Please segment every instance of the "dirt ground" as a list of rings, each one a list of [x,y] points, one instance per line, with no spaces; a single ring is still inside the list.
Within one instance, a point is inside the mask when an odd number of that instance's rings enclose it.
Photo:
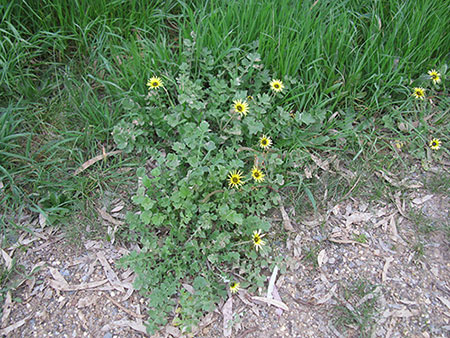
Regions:
[[[449,195],[444,192],[433,192],[419,184],[400,187],[389,201],[364,201],[351,197],[308,219],[295,214],[293,208],[286,208],[286,214],[274,221],[274,226],[283,227],[283,222],[290,221],[292,230],[286,243],[272,238],[272,246],[280,247],[280,253],[286,257],[286,272],[274,271],[265,288],[252,295],[241,289],[204,318],[191,336],[208,338],[229,336],[238,338],[263,337],[450,337],[450,314]],[[146,302],[133,288],[134,273],[116,268],[116,261],[131,249],[105,241],[84,240],[82,247],[70,245],[61,233],[48,227],[39,227],[39,218],[26,220],[35,233],[24,233],[13,246],[2,251],[4,262],[8,267],[8,260],[15,258],[27,275],[15,291],[9,292],[4,307],[0,333],[8,337],[145,337]],[[168,326],[153,337],[184,337],[177,327]],[[112,227],[119,225],[119,212],[114,215],[98,215],[104,222]]]

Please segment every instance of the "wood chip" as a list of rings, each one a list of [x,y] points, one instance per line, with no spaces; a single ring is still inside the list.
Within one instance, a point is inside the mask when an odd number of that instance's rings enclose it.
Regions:
[[[306,166],[304,170],[305,176],[305,177],[309,179],[312,178],[312,171],[310,167],[308,166]]]
[[[75,176],[79,174],[88,168],[95,163],[110,156],[114,155],[119,154],[123,151],[120,150],[116,150],[118,151],[113,151],[106,153],[103,150],[103,154],[97,156],[89,160],[82,164],[79,168],[75,170],[74,175]]]
[[[106,293],[103,294],[115,305],[123,311],[134,317],[142,319],[143,318],[145,318],[145,316],[138,314],[128,309],[122,305],[121,304]]]
[[[394,258],[392,257],[386,257],[386,261],[383,268],[382,277],[382,282],[384,283],[387,279],[387,274],[390,264],[390,263],[394,261]]]
[[[395,214],[394,214],[390,217],[389,222],[389,227],[391,235],[391,239],[395,242],[397,242],[399,238],[399,237],[395,220]]]
[[[47,222],[47,218],[45,214],[41,213],[39,215],[39,223],[42,229],[43,228],[44,228]]]
[[[142,333],[145,335],[147,335],[146,327],[141,322],[137,321],[132,321],[125,319],[120,319],[122,320],[114,321],[112,322],[103,326],[101,330],[104,331],[109,331],[115,328],[122,327],[128,327],[132,328],[132,329]]]
[[[60,282],[56,280],[52,279],[49,280],[49,285],[56,290],[65,291],[76,291],[81,290],[92,289],[100,286],[104,284],[108,283],[108,280],[106,279],[99,281],[87,283],[75,284],[76,285],[63,284]]]
[[[273,299],[272,291],[273,293],[274,286],[278,271],[278,266],[275,266],[269,281],[269,283],[267,291],[267,298],[271,299],[272,297]]]
[[[370,220],[374,215],[370,213],[356,212],[346,218],[346,222],[345,223],[346,227],[348,227],[352,224],[357,223],[364,223]]]
[[[448,309],[450,309],[450,301],[446,298],[442,296],[437,296],[437,297],[443,304],[447,306]]]
[[[287,305],[280,301],[274,299],[270,299],[265,297],[254,296],[253,295],[252,300],[263,302],[280,308],[286,311],[289,311],[289,309],[287,306]]]
[[[273,298],[278,301],[281,302],[282,302],[282,300],[279,294],[276,286],[274,286],[273,291]],[[283,310],[281,308],[277,308],[275,311],[275,313],[279,316],[281,316],[283,314]]]
[[[2,249],[0,249],[2,254],[3,260],[5,261],[5,265],[7,269],[7,270],[11,270],[12,266],[12,258]]]
[[[118,220],[114,218],[103,209],[97,208],[98,211],[101,217],[105,220],[115,225],[122,226],[120,225],[126,224],[122,221]]]
[[[383,313],[383,317],[388,318],[388,317],[401,318],[406,318],[410,317],[417,316],[421,313],[420,312],[419,310],[415,310],[399,309],[400,310],[395,310],[391,311],[387,310]]]
[[[84,245],[87,250],[94,249],[102,249],[103,247],[103,246],[102,242],[98,241],[91,240],[87,240],[84,244]]]
[[[333,334],[337,336],[336,337],[340,338],[344,338],[346,337],[342,335],[333,325],[331,321],[328,322],[328,327]]]
[[[69,286],[69,285],[60,272],[56,269],[52,267],[49,267],[49,270],[56,282],[64,288],[70,287]]]
[[[419,198],[419,197],[412,200],[413,203],[419,205],[424,203],[429,200],[434,196],[432,195],[426,195],[424,196]]]
[[[251,296],[244,290],[240,290],[237,294],[238,298],[245,304],[251,307],[255,307],[255,305],[252,301],[251,303]]]
[[[88,295],[90,296],[83,297],[79,299],[76,305],[77,308],[81,308],[88,307],[97,302],[99,296],[97,295]]]
[[[326,171],[330,171],[329,168],[329,162],[327,160],[323,160],[316,156],[312,154],[311,153],[311,158],[316,164],[319,167],[323,170]]]
[[[125,292],[125,290],[120,281],[118,277],[111,267],[102,251],[98,252],[97,253],[97,257],[103,267],[106,276],[109,281],[114,288],[121,292]]]
[[[319,267],[320,267],[328,261],[328,257],[327,257],[325,249],[322,249],[319,253],[317,259]]]
[[[182,335],[181,331],[177,328],[169,325],[170,326],[166,326],[165,329],[166,334],[170,334],[172,336],[177,338],[182,336]]]
[[[6,336],[11,332],[20,327],[24,325],[28,319],[29,320],[32,316],[31,314],[23,319],[7,327],[0,330],[0,335],[6,335]]]
[[[399,182],[392,178],[388,176],[385,172],[381,171],[379,171],[374,173],[380,176],[393,186],[395,187],[413,189],[422,188],[423,186],[424,185],[419,182],[415,183],[408,182],[407,179],[403,180]],[[393,174],[390,175],[393,176]]]
[[[3,305],[3,309],[2,311],[3,313],[1,321],[1,326],[4,327],[8,321],[9,315],[10,315],[13,304],[12,303],[11,291],[9,290],[6,295],[6,297],[5,301]]]
[[[232,298],[231,296],[226,302],[222,308],[223,320],[223,333],[224,337],[230,337],[232,333],[232,307],[233,303]]]
[[[195,292],[194,288],[191,285],[184,283],[182,285],[189,293],[193,295]]]
[[[112,213],[116,213],[120,211],[124,208],[124,207],[123,203],[122,205],[119,205],[112,209],[111,212]]]
[[[335,293],[335,291],[337,287],[337,285],[335,284],[328,293],[317,301],[317,303],[318,305],[323,304],[329,301]]]
[[[289,231],[294,232],[295,230],[291,223],[290,219],[284,207],[281,203],[281,197],[280,200],[280,209],[282,216],[284,229],[287,231]]]

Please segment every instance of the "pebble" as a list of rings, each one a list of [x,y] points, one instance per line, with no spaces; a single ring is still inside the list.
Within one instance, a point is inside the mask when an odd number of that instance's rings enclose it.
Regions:
[[[108,332],[102,337],[105,338],[111,338],[114,336],[109,332]]]
[[[328,263],[330,264],[334,264],[336,260],[334,259],[336,258],[333,257],[329,258]]]
[[[64,276],[69,276],[70,275],[70,271],[68,270],[60,270],[60,273]]]

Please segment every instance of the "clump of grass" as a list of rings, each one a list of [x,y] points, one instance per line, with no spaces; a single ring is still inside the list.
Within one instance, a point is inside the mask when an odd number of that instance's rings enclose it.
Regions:
[[[378,296],[376,292],[377,285],[374,285],[364,279],[360,279],[350,283],[342,289],[343,302],[338,299],[339,305],[334,306],[334,321],[337,328],[344,331],[348,331],[350,328],[355,334],[355,329],[359,337],[370,337],[373,331],[375,323],[375,316],[378,312],[376,307]]]
[[[320,246],[318,245],[307,248],[305,248],[304,260],[307,261],[312,264],[316,269],[318,266],[318,254],[320,250]]]
[[[419,232],[424,234],[428,234],[438,229],[433,225],[433,221],[422,212],[424,211],[413,209],[412,208],[409,212],[409,216],[411,221],[412,221]]]

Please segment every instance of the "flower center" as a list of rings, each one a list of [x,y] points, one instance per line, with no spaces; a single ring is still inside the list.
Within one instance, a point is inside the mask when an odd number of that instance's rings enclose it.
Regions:
[[[157,87],[158,86],[158,82],[153,82],[152,85],[153,87]]]
[[[243,110],[243,107],[240,105],[239,104],[236,108],[239,112]]]
[[[432,144],[432,146],[437,146],[437,142],[435,141],[433,141]]]
[[[235,288],[236,287],[236,283],[232,283],[231,286],[231,288]]]
[[[260,237],[256,235],[255,235],[254,239],[254,243],[257,244],[259,244],[261,241]]]
[[[238,183],[239,179],[238,177],[233,177],[232,179],[233,183]]]
[[[265,139],[264,138],[261,142],[261,144],[265,146],[266,144],[267,146],[267,140]]]
[[[275,83],[277,84],[274,84],[274,87],[277,89],[280,87],[279,84]]]
[[[259,172],[255,172],[254,175],[257,179],[260,175],[260,173]]]

